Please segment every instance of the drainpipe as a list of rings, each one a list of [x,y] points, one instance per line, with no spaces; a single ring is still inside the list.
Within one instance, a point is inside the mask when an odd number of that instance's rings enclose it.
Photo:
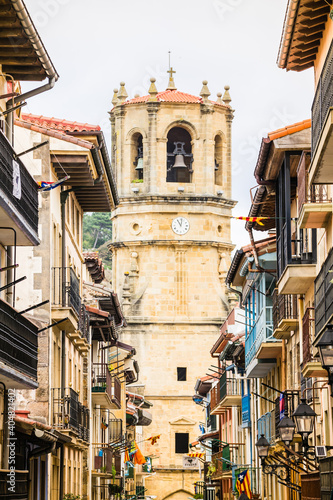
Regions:
[[[61,217],[62,239],[62,246],[61,250],[62,258],[61,263],[62,261],[62,306],[65,307],[66,305],[65,282],[66,284],[66,241],[65,234],[66,236],[65,218],[66,214],[65,210],[66,206],[66,202],[69,195],[69,190],[62,190],[60,195],[61,207]],[[66,377],[66,351],[65,347],[66,339],[66,333],[63,329],[61,332],[61,381],[60,396],[64,401]],[[64,492],[64,446],[62,443],[60,450],[59,485],[59,500],[63,500]]]
[[[304,297],[303,295],[298,297],[298,313],[299,333],[300,354],[300,365],[302,365],[303,361],[303,326],[304,306]]]
[[[226,283],[227,287],[227,289],[234,293],[236,293],[239,297],[239,307],[240,309],[244,309],[244,306],[242,306],[242,292],[239,291],[231,287],[229,283]]]
[[[54,86],[56,81],[56,77],[54,75],[53,77],[49,77],[49,79],[48,83],[42,86],[27,92],[14,97],[14,104],[21,102],[31,97],[33,97],[40,94],[52,89]]]

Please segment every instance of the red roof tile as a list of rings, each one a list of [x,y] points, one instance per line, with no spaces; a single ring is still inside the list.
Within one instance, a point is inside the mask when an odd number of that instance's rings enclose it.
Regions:
[[[189,103],[204,103],[201,97],[196,96],[186,93],[175,90],[164,90],[166,91],[159,92],[156,96],[158,102],[168,102]],[[146,103],[149,99],[151,95],[145,95],[147,96],[142,96],[131,99],[124,102],[125,105],[131,104]],[[218,103],[214,101],[210,101],[210,103],[218,105],[223,107],[230,108],[227,105]]]
[[[289,135],[290,135],[305,129],[311,128],[311,119],[308,119],[279,129],[268,134],[268,137],[270,141]]]
[[[65,120],[52,117],[46,117],[42,115],[37,115],[22,113],[21,119],[32,124],[43,127],[71,133],[72,132],[98,132],[102,129],[97,125],[93,125],[86,123],[82,123]]]

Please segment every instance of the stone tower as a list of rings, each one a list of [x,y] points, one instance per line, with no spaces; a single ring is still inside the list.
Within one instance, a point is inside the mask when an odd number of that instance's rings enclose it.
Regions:
[[[159,93],[152,77],[148,96],[128,98],[124,82],[114,93],[111,115],[112,135],[112,158],[121,202],[112,214],[113,228],[113,242],[110,246],[113,256],[113,285],[121,299],[128,325],[124,334],[124,341],[137,347],[140,370],[136,391],[144,390],[145,398],[153,403],[153,422],[149,427],[143,428],[143,438],[156,434],[161,434],[159,441],[152,447],[147,442],[144,452],[155,457],[152,464],[157,473],[146,480],[147,494],[156,495],[157,499],[184,500],[194,492],[193,483],[200,478],[198,471],[183,470],[183,455],[187,452],[188,444],[196,440],[200,432],[198,425],[205,420],[202,407],[195,405],[192,400],[196,379],[205,375],[212,362],[208,349],[219,336],[219,327],[229,308],[228,295],[224,282],[233,246],[230,240],[230,215],[235,202],[231,200],[231,126],[233,114],[228,86],[223,96],[219,93],[216,101],[209,100],[210,93],[205,80],[199,97],[178,91],[175,86],[171,68],[168,89]]]

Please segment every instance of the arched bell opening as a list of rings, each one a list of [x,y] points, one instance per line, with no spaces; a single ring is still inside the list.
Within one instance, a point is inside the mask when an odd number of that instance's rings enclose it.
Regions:
[[[192,175],[193,171],[192,166],[193,160],[192,147],[191,143],[192,139],[190,133],[182,127],[174,127],[169,132],[167,136],[167,182],[190,183],[192,180]]]
[[[220,135],[216,135],[214,139],[214,164],[215,180],[215,184],[221,186],[222,186],[223,180],[223,143],[222,138]]]
[[[144,176],[143,165],[143,137],[140,133],[136,132],[132,137],[131,146],[131,154],[132,176],[131,174],[132,181],[143,180]]]

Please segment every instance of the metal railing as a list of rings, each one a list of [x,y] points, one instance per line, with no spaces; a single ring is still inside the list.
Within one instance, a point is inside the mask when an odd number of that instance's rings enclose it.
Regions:
[[[311,128],[312,136],[312,155],[314,154],[317,144],[329,110],[333,105],[333,42],[332,42],[328,52],[326,58],[318,83],[312,106]]]
[[[210,400],[211,410],[212,410],[218,405],[219,401],[219,392],[220,394],[219,382],[216,386],[211,389],[210,394]]]
[[[232,376],[228,376],[228,372],[226,372],[221,376],[219,384],[220,392],[220,401],[222,401],[225,397],[230,396],[236,396],[241,395],[241,380]]]
[[[9,500],[28,499],[29,489],[29,483],[30,483],[28,471],[21,471],[16,469],[14,477],[15,477],[15,487],[13,492],[9,479],[9,474],[8,470],[0,470],[0,500]]]
[[[285,319],[293,319],[297,320],[298,316],[298,310],[297,295],[279,295],[276,288],[273,293],[273,330],[277,329],[280,322]]]
[[[121,441],[122,437],[122,420],[120,419],[109,419],[108,424],[108,438],[109,444],[117,443]]]
[[[317,236],[316,229],[310,228],[302,229],[298,227],[297,220],[293,219],[290,221],[286,221],[281,228],[281,232],[277,237],[277,261],[278,279],[282,274],[287,266],[293,264],[305,264],[303,265],[315,264],[317,260]],[[288,238],[288,226],[290,224],[290,235]]]
[[[212,475],[212,479],[216,479],[224,473],[232,470],[233,464],[238,464],[238,445],[232,444],[223,445],[222,450],[212,455],[212,461],[216,467],[216,471]]]
[[[79,280],[74,271],[71,267],[52,267],[52,289],[53,293],[52,300],[52,305],[60,307],[70,307],[74,309],[79,316],[81,306],[80,285]],[[64,282],[63,279],[63,270],[66,277]]]
[[[324,263],[323,264],[314,284],[315,304],[315,336],[317,336],[330,319],[333,314],[333,273],[331,272],[333,269],[333,249],[331,249]]]
[[[62,390],[59,388],[52,388],[52,404],[53,426],[57,429],[69,429],[77,433],[79,438],[86,441],[89,441],[89,409],[79,402],[79,394],[71,388],[65,388],[62,395]]]
[[[107,363],[92,363],[92,392],[105,392],[116,405],[120,408],[121,404],[121,384],[119,380],[116,376],[111,377],[111,375]]]
[[[90,317],[84,305],[81,305],[80,309],[79,314],[78,328],[81,334],[82,338],[86,339],[89,344],[90,342],[90,334],[89,319]]]
[[[313,351],[314,329],[314,308],[307,308],[304,315],[302,320],[303,326],[303,362],[304,364],[313,360]]]
[[[24,165],[21,160],[17,158],[14,150],[7,139],[0,130],[0,189],[4,194],[8,200],[22,216],[22,220],[27,222],[34,232],[38,234],[38,189],[37,184]],[[21,185],[21,197],[14,196],[14,184],[15,182]],[[18,165],[16,174],[14,176],[14,161]]]
[[[28,375],[37,381],[38,336],[38,328],[25,317],[16,313],[6,302],[0,300],[0,358],[5,365],[9,365]]]
[[[267,306],[263,307],[256,319],[255,323],[250,330],[246,338],[245,343],[245,366],[247,367],[253,359],[258,351],[262,343],[267,341],[271,342],[275,342],[278,340],[273,337],[273,306]]]

